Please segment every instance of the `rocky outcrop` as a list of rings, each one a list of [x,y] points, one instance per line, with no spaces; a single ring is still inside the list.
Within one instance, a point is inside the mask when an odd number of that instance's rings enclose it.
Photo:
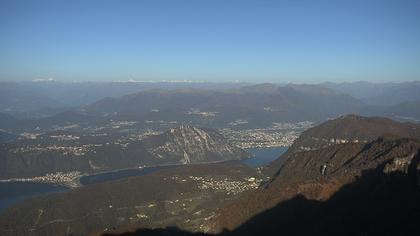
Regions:
[[[229,160],[240,160],[238,159],[249,157],[250,155],[241,149],[228,142],[223,136],[214,130],[211,129],[199,128],[189,125],[182,125],[180,126],[169,130],[161,135],[151,137],[144,141],[146,148],[153,158],[159,159],[166,158],[168,162],[176,162],[180,164],[187,164],[209,162],[217,162]]]
[[[320,125],[308,130],[302,134],[300,138],[295,142],[291,148],[294,151],[305,151],[323,148],[336,144],[353,143],[364,143],[369,142],[383,135],[395,135],[401,137],[420,138],[420,126],[412,123],[400,123],[387,118],[377,117],[365,117],[354,115],[347,115],[326,122]]]

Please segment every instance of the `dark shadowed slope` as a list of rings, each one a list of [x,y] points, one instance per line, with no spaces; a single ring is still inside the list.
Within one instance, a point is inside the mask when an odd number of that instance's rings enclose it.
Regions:
[[[280,182],[274,182],[250,194],[246,202],[242,199],[233,202],[224,207],[216,222],[217,229],[229,228],[218,235],[418,235],[420,231],[417,225],[420,214],[420,204],[418,200],[420,196],[420,142],[408,139],[381,138],[368,145],[352,144],[344,144],[346,150],[339,151],[333,161],[334,167],[324,175],[320,175],[317,164],[299,167],[292,163],[286,164],[285,169],[297,168],[296,178],[285,173]],[[154,230],[142,229],[121,235],[205,235],[203,234],[194,234],[172,228]],[[268,203],[274,204],[266,210],[256,214],[250,214],[256,205],[261,208]],[[309,155],[314,162],[323,163],[323,156],[316,152]],[[305,163],[305,157],[298,156],[295,163]],[[241,223],[237,221],[247,214],[249,218]],[[353,150],[350,155],[346,153]],[[311,174],[313,168],[317,169]]]

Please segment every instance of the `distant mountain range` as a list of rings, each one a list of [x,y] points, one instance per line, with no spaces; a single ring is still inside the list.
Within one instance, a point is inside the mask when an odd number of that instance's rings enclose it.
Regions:
[[[103,99],[86,107],[84,111],[91,115],[106,116],[111,119],[144,120],[188,121],[202,125],[214,127],[220,127],[239,119],[248,121],[247,126],[259,127],[269,125],[276,121],[290,121],[321,120],[350,112],[356,112],[363,104],[348,95],[338,94],[331,90],[322,87],[309,85],[298,85],[278,86],[271,84],[265,84],[222,91],[190,89],[174,90],[155,90],[142,92],[117,98],[109,98]]]
[[[419,123],[420,121],[420,100],[414,101],[408,101],[400,103],[395,105],[387,106],[367,106],[363,108],[359,113],[369,116],[375,115],[376,116],[384,116],[392,118],[398,120],[403,121],[407,121]]]
[[[368,105],[385,106],[390,106],[397,105],[401,103],[415,101],[420,101],[420,81],[412,81],[414,82],[390,83],[377,83],[363,82],[341,83],[323,83],[322,85],[329,88],[342,93],[348,94],[362,101]]]
[[[311,85],[295,85],[279,86],[271,84],[263,84],[222,90],[187,89],[167,90],[147,90],[116,98],[105,98],[86,106],[77,109],[73,109],[40,119],[21,119],[12,124],[0,124],[0,127],[10,132],[21,132],[31,130],[37,127],[44,129],[50,129],[54,126],[73,124],[92,126],[100,126],[111,121],[138,121],[140,126],[146,127],[151,126],[158,122],[189,123],[195,125],[216,128],[230,127],[230,124],[239,120],[243,121],[237,128],[258,128],[270,126],[275,122],[320,121],[359,110],[364,106],[361,102],[345,94],[339,94],[323,87]]]
[[[44,117],[48,115],[52,115],[66,109],[83,106],[97,101],[106,97],[116,97],[138,92],[143,90],[158,89],[200,88],[213,89],[223,89],[236,87],[244,84],[234,83],[197,83],[179,82],[175,83],[167,82],[133,82],[129,81],[123,82],[61,82],[48,81],[16,82],[0,82],[0,112],[5,112],[23,118]]]
[[[365,82],[336,84],[328,83],[317,85],[303,85],[290,84],[286,85],[264,84],[251,85],[239,84],[177,83],[72,83],[44,82],[9,83],[1,82],[0,112],[11,114],[18,118],[13,124],[0,122],[0,128],[12,133],[19,133],[38,127],[45,129],[54,126],[67,124],[102,125],[110,121],[138,121],[148,128],[157,122],[188,122],[194,125],[216,128],[226,127],[238,120],[245,121],[235,128],[258,128],[270,126],[274,122],[297,122],[306,120],[320,122],[346,114],[358,114],[368,116],[384,116],[403,121],[420,122],[420,116],[418,112],[420,106],[420,88],[418,82],[376,84]],[[74,101],[79,99],[84,101]]]
[[[14,115],[22,113],[29,113],[34,112],[38,110],[45,109],[52,109],[64,106],[63,104],[52,98],[46,93],[41,93],[32,88],[32,87],[25,84],[10,82],[0,82],[0,112],[8,113]]]

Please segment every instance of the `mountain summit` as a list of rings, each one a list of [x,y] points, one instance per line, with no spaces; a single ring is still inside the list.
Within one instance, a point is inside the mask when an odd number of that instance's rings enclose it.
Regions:
[[[418,124],[408,123],[401,123],[387,118],[379,117],[366,117],[355,115],[346,115],[333,120],[329,120],[302,133],[299,137],[288,150],[288,152],[280,158],[271,163],[266,169],[268,175],[272,175],[279,170],[284,160],[289,158],[292,153],[309,151],[313,151],[326,148],[332,146],[352,143],[366,144],[382,136],[393,136],[420,139],[420,127]]]
[[[183,124],[183,125],[170,129],[161,135],[149,137],[145,142],[146,149],[154,158],[159,159],[166,158],[171,162],[175,161],[184,164],[207,162],[217,162],[229,160],[237,160],[242,158],[249,157],[249,154],[237,147],[231,144],[220,134],[214,130],[211,129],[199,128],[189,125]]]

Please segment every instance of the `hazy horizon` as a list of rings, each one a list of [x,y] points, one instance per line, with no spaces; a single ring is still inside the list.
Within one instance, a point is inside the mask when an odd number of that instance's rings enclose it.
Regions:
[[[415,80],[397,81],[399,80],[381,81],[358,80],[352,81],[345,81],[323,80],[310,82],[288,81],[242,81],[238,80],[234,81],[217,81],[181,80],[136,80],[132,79],[122,80],[64,80],[56,79],[51,77],[49,78],[37,78],[30,80],[0,80],[0,83],[70,83],[68,84],[75,83],[158,83],[191,84],[245,84],[254,85],[267,84],[286,85],[290,84],[303,85],[310,85],[329,84],[327,83],[336,84],[355,84],[359,83],[380,84],[395,84],[416,83],[420,83],[420,78],[419,80]]]

